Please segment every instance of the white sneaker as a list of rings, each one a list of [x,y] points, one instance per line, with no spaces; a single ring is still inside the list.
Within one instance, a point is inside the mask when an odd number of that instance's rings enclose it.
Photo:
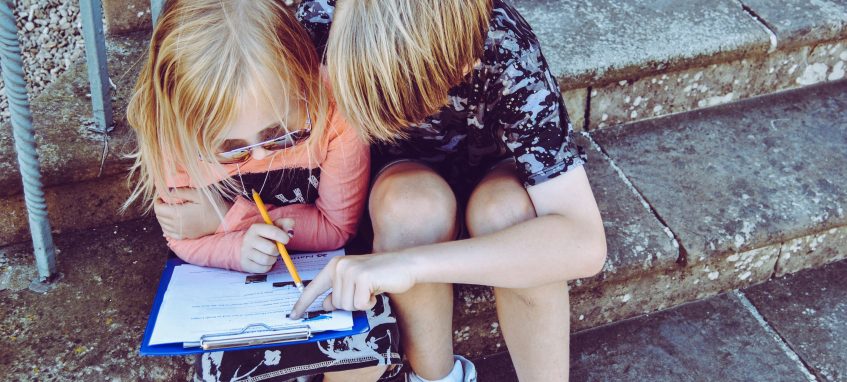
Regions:
[[[409,382],[477,382],[477,375],[475,367],[473,363],[464,357],[458,355],[454,355],[454,364],[453,368],[449,374],[443,378],[433,381],[422,378],[412,371],[409,374]]]

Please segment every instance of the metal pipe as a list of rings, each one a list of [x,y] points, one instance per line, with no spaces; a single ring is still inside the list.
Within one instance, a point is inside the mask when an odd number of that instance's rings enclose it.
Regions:
[[[106,133],[112,130],[113,124],[113,113],[110,95],[111,91],[106,55],[105,39],[102,18],[102,5],[100,0],[80,0],[80,7],[86,55],[86,61],[90,86],[94,120],[97,132]]]
[[[163,3],[163,0],[151,0],[151,15],[153,27],[155,28],[159,15],[160,15]]]
[[[0,5],[0,68],[4,82],[10,111],[16,153],[22,177],[24,193],[37,268],[40,281],[49,281],[56,273],[55,250],[48,218],[40,171],[40,167],[35,145],[34,131],[24,75],[20,45],[18,40],[12,0],[1,0]]]

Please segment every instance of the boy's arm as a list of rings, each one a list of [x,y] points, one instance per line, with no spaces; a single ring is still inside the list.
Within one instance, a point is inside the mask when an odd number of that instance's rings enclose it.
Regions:
[[[535,207],[537,217],[495,233],[465,240],[442,243],[364,257],[347,257],[334,260],[310,286],[296,307],[295,312],[327,289],[333,287],[333,301],[340,304],[339,308],[351,310],[368,308],[372,294],[385,292],[402,293],[417,283],[463,283],[510,288],[526,288],[594,275],[600,271],[606,256],[605,235],[601,217],[583,166],[584,157],[572,139],[572,131],[556,80],[552,75],[537,44],[487,74],[498,78],[485,90],[487,107],[485,125],[497,127],[505,144],[512,152],[518,164],[519,174]],[[342,287],[344,292],[336,293]]]
[[[347,291],[334,296],[341,298],[338,308],[354,310],[368,309],[374,295],[380,293],[402,293],[418,283],[461,283],[510,288],[526,288],[591,276],[599,272],[605,260],[606,250],[605,234],[599,211],[583,168],[578,167],[542,184],[530,187],[528,191],[536,209],[538,217],[495,233],[470,239],[423,246],[378,255],[350,256],[334,259],[309,285],[293,310],[296,318],[316,298],[331,287],[334,294],[343,288]]]
[[[583,167],[579,167],[553,179],[527,189],[538,217],[492,234],[467,240],[420,248],[420,252],[413,248],[407,256],[420,266],[414,273],[417,282],[444,282],[477,284],[511,288],[524,288],[538,286],[550,283],[592,276],[600,271],[605,261],[606,251],[605,232],[599,211]],[[433,251],[443,251],[444,255],[435,260]],[[457,257],[452,260],[447,258],[447,253]]]

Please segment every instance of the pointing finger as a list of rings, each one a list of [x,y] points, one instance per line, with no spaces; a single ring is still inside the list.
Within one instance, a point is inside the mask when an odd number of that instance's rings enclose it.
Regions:
[[[332,281],[335,277],[335,266],[336,262],[334,258],[308,285],[304,290],[297,302],[296,302],[289,315],[290,318],[295,319],[299,318],[315,300],[332,286]]]

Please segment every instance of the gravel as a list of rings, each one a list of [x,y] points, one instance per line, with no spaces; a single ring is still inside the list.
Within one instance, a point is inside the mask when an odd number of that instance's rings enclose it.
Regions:
[[[24,58],[24,68],[30,101],[76,62],[85,55],[78,1],[72,0],[17,0],[15,11],[19,39]],[[5,125],[9,118],[8,103],[2,78],[0,78],[0,125]],[[284,0],[285,4],[292,5],[300,2],[297,0]]]
[[[81,57],[85,54],[82,36],[79,7],[77,1],[57,0],[18,0],[14,11],[17,23],[19,40],[23,54],[24,68],[30,100],[40,93],[43,89],[54,81]],[[5,124],[9,118],[8,103],[5,92],[5,86],[0,78],[0,124]]]

